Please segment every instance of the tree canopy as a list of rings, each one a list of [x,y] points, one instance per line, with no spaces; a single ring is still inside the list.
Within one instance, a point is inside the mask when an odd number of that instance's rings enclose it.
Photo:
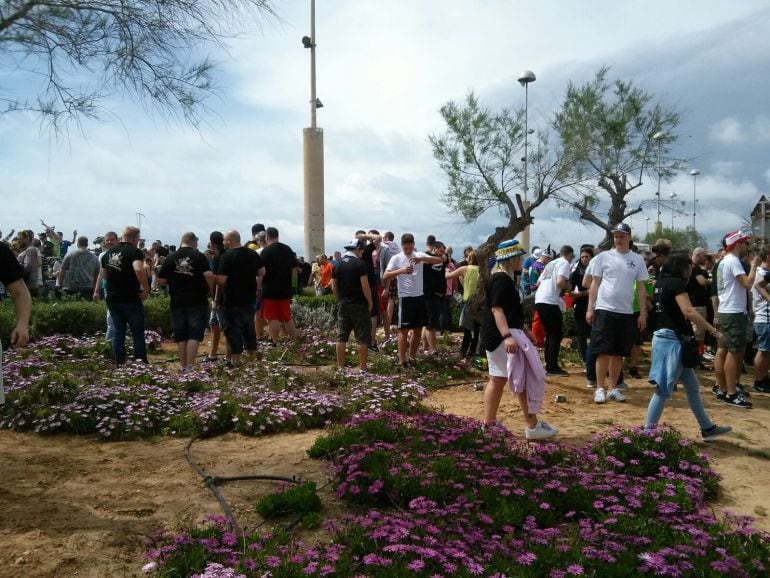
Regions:
[[[523,198],[524,184],[523,165],[524,129],[524,109],[513,111],[506,108],[495,114],[480,104],[472,90],[461,105],[452,100],[440,108],[440,113],[447,128],[443,134],[429,136],[434,156],[448,179],[444,200],[451,210],[459,214],[468,222],[473,222],[490,209],[498,209],[507,220],[506,225],[498,228],[487,242],[492,243],[506,237],[515,236],[532,222],[532,212],[556,192],[573,183],[565,181],[562,157],[549,149],[547,135],[539,133],[528,153],[529,167],[529,207],[525,207]]]
[[[197,125],[206,99],[215,89],[213,74],[214,62],[202,55],[206,45],[220,44],[236,25],[242,26],[255,14],[273,15],[269,0],[4,0],[0,6],[0,67],[13,82],[3,87],[0,96],[4,112],[27,110],[36,112],[56,128],[65,120],[102,116],[102,100],[115,93],[126,95]]]
[[[565,160],[573,179],[579,185],[560,192],[557,200],[561,204],[572,208],[581,219],[602,228],[609,239],[611,227],[643,209],[644,201],[635,207],[629,206],[628,195],[642,184],[646,175],[651,180],[671,176],[683,163],[671,156],[671,145],[677,141],[676,129],[680,121],[680,115],[675,109],[653,101],[653,96],[630,82],[618,80],[612,83],[607,81],[608,68],[601,68],[592,80],[581,85],[569,84],[563,101],[554,118],[553,127],[560,140]]]

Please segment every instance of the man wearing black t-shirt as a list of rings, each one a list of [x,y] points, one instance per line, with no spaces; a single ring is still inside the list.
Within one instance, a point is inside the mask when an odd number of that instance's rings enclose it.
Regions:
[[[182,235],[179,249],[166,258],[158,274],[158,285],[169,287],[171,312],[175,340],[177,344],[182,372],[186,371],[193,366],[196,358],[198,347],[203,338],[208,317],[208,297],[214,293],[214,275],[205,256],[197,249],[198,239],[194,233],[188,232]]]
[[[31,297],[23,278],[23,270],[10,248],[4,243],[0,241],[0,281],[12,298],[16,311],[17,323],[11,333],[11,347],[16,348],[25,346],[29,339],[28,330],[31,308]],[[4,395],[2,373],[2,343],[0,343],[0,404],[4,403]]]
[[[440,323],[442,300],[446,292],[446,281],[445,277],[446,263],[446,248],[442,242],[433,240],[432,245],[426,252],[427,255],[441,258],[441,262],[423,265],[423,290],[427,310],[428,324],[423,329],[423,339],[427,354],[432,355],[437,352],[436,337],[436,331],[440,329]]]
[[[707,256],[707,252],[704,248],[698,247],[693,250],[692,255],[692,261],[693,265],[692,272],[687,285],[687,290],[691,303],[698,313],[705,319],[707,319],[707,306],[709,299],[709,290],[712,283],[708,273],[703,267]],[[702,355],[705,351],[705,331],[694,323],[693,324],[694,333],[698,344],[699,354]]]
[[[291,317],[290,303],[294,293],[292,282],[292,274],[297,265],[296,255],[292,249],[279,241],[279,233],[277,229],[269,226],[266,230],[268,246],[263,249],[261,256],[265,269],[265,275],[262,294],[262,316],[268,323],[268,332],[273,345],[277,345],[282,324],[292,339],[296,340],[297,334],[295,326]]]
[[[217,292],[222,292],[224,312],[223,316],[225,335],[229,346],[228,364],[232,366],[238,362],[245,347],[250,357],[255,358],[257,346],[254,316],[258,295],[262,289],[262,282],[265,272],[262,260],[259,254],[241,245],[241,238],[238,231],[230,230],[224,235],[224,245],[227,251],[221,256],[216,276]],[[219,307],[220,298],[215,297],[215,307]]]
[[[368,351],[371,341],[370,312],[372,308],[372,295],[366,265],[362,258],[365,248],[364,240],[357,238],[344,247],[347,252],[334,267],[332,275],[332,291],[339,304],[337,321],[338,333],[336,348],[337,367],[344,368],[347,343],[351,331],[355,331],[359,364],[359,368],[362,372],[366,370]]]
[[[377,287],[379,283],[379,270],[374,267],[374,253],[380,250],[382,237],[377,230],[373,229],[367,233],[362,230],[358,230],[355,235],[356,238],[364,242],[365,246],[361,257],[365,263],[371,294],[370,316],[371,320],[371,336],[370,349],[376,352],[379,350],[376,340],[376,332],[379,322],[379,302],[377,294]]]
[[[107,306],[113,321],[114,331],[112,340],[113,356],[117,365],[123,365],[126,359],[125,340],[127,326],[131,330],[134,348],[134,359],[147,362],[146,346],[144,335],[144,309],[142,301],[149,296],[150,290],[144,266],[144,255],[137,247],[140,235],[139,228],[129,226],[124,229],[122,241],[107,251],[102,260],[102,275],[106,282],[106,298]]]

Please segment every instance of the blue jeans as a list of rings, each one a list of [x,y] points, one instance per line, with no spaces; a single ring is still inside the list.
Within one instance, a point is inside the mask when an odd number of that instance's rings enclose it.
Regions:
[[[108,309],[113,321],[114,333],[111,339],[114,359],[117,365],[123,365],[126,360],[125,339],[127,326],[131,330],[134,349],[134,358],[147,362],[146,344],[144,337],[144,304],[140,301],[125,303],[108,303]]]
[[[689,406],[699,425],[702,430],[710,429],[714,424],[709,418],[704,408],[700,393],[700,386],[697,375],[693,368],[684,368],[679,361],[675,369],[681,371],[677,379],[672,379],[669,385],[657,384],[655,391],[649,403],[648,408],[645,428],[648,429],[657,425],[661,417],[667,400],[671,395],[678,380],[683,384],[686,394]],[[657,363],[666,363],[669,359],[663,360],[664,356],[670,354],[667,349],[674,347],[677,360],[680,353],[678,338],[674,332],[668,329],[660,329],[654,333],[652,345],[653,368],[651,374],[655,373],[653,370]],[[677,376],[672,371],[672,375]]]

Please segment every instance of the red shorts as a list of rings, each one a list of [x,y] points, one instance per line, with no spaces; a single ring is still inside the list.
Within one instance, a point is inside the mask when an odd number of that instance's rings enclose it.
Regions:
[[[283,322],[291,321],[290,305],[291,299],[270,299],[264,298],[262,304],[262,316],[266,321],[275,320]]]

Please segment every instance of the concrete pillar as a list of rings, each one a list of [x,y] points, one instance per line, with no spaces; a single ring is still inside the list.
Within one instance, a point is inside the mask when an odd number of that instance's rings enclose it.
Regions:
[[[325,253],[324,198],[324,169],[323,128],[303,128],[304,195],[304,255],[306,260],[310,262],[317,254]]]

